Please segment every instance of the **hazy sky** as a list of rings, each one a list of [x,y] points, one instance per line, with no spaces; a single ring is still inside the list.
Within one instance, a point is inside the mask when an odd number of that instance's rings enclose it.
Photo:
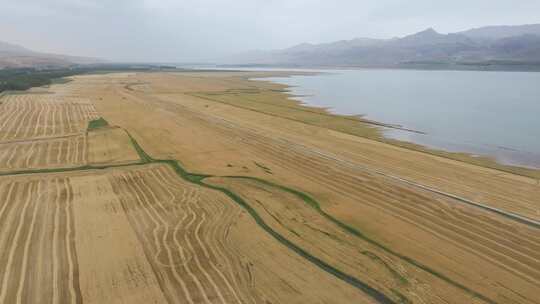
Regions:
[[[486,25],[540,23],[540,0],[294,0],[61,0],[0,0],[0,41],[15,43],[40,51],[105,58],[120,61],[174,61],[179,62],[203,60],[241,51],[255,49],[283,48],[303,42],[326,42],[357,37],[387,38],[404,35],[432,27],[442,33],[453,32]]]

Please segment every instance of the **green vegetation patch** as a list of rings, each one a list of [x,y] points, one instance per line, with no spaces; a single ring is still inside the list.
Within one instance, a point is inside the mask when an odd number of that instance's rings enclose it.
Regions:
[[[54,81],[60,81],[59,79],[77,74],[77,71],[69,69],[53,70],[16,69],[7,69],[5,70],[0,70],[0,92],[10,90],[26,90],[32,87],[37,87],[46,85],[50,85]]]
[[[51,84],[63,84],[68,83],[72,81],[70,78],[64,77],[60,77],[62,78],[57,78],[51,79]]]
[[[12,91],[23,91],[34,87],[47,86],[45,85],[64,83],[70,81],[66,77],[84,74],[102,74],[114,72],[135,71],[150,71],[171,70],[171,68],[166,66],[144,65],[118,64],[103,64],[95,66],[74,66],[65,68],[45,69],[26,68],[14,69],[0,69],[0,92],[11,90]]]
[[[88,129],[89,131],[101,128],[108,127],[109,125],[107,121],[103,118],[101,117],[98,119],[90,121],[88,125]]]

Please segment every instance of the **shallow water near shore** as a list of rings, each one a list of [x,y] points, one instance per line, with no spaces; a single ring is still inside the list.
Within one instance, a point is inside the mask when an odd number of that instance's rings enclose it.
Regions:
[[[362,115],[368,119],[422,132],[424,134],[388,128],[384,130],[384,135],[390,138],[412,142],[432,148],[453,152],[463,152],[475,155],[489,156],[504,164],[535,168],[540,168],[540,73],[518,72],[433,71],[407,70],[386,70],[364,69],[362,70],[326,70],[324,74],[266,78],[264,79],[289,86],[293,98],[308,105],[329,108],[330,112],[347,115]]]

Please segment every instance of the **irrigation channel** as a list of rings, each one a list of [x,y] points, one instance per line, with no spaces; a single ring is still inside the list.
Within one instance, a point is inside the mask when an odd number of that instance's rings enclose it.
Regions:
[[[319,202],[307,194],[300,191],[259,178],[246,176],[218,176],[188,172],[175,159],[155,159],[148,155],[128,131],[124,129],[128,135],[132,144],[140,159],[137,163],[102,165],[87,165],[76,167],[21,170],[0,173],[0,176],[7,176],[43,173],[54,173],[105,169],[153,164],[165,164],[171,167],[179,177],[191,183],[223,193],[248,212],[258,225],[276,240],[294,252],[322,270],[347,283],[368,295],[380,304],[397,304],[394,300],[362,281],[334,267],[322,260],[312,255],[271,228],[247,201],[229,189],[203,182],[206,178],[217,177],[250,180],[287,192],[295,196],[315,210],[322,216],[332,222],[348,234],[361,239],[398,258],[405,262],[426,272],[465,292],[473,297],[492,304],[497,304],[493,300],[463,285],[427,266],[409,257],[403,255],[376,241],[355,228],[340,221],[323,210],[320,206]],[[104,118],[89,122],[88,130],[99,128],[109,127]],[[409,303],[408,299],[404,298],[400,302]]]

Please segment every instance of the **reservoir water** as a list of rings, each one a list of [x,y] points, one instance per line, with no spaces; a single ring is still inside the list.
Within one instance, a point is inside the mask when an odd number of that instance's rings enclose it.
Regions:
[[[465,152],[477,155],[491,156],[502,163],[535,168],[540,168],[540,73],[512,72],[437,71],[364,69],[366,70],[332,70],[318,75],[264,78],[274,82],[289,85],[294,98],[308,105],[329,108],[333,113],[352,115],[363,115],[365,118],[423,132],[423,134],[392,129],[384,129],[385,136],[416,143],[433,148],[456,152]]]

